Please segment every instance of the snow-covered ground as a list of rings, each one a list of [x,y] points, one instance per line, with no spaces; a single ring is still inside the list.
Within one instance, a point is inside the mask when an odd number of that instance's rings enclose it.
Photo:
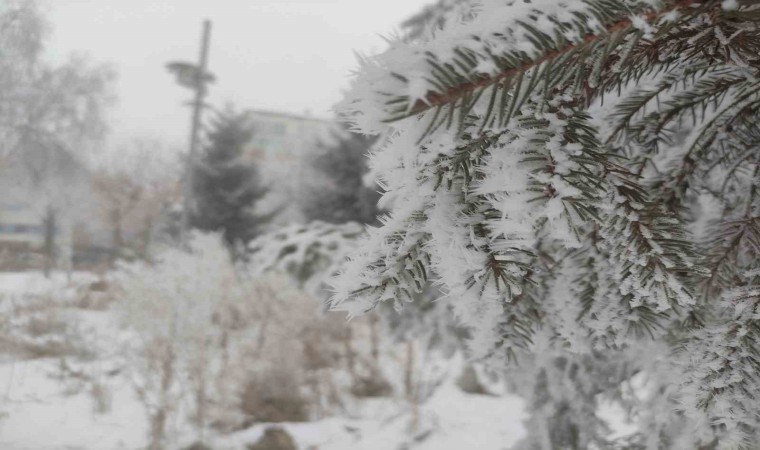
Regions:
[[[26,304],[52,302],[50,309],[68,322],[90,352],[96,356],[82,359],[53,357],[24,358],[0,353],[0,450],[135,450],[145,448],[148,428],[145,408],[136,395],[133,384],[123,369],[119,370],[120,359],[119,341],[125,339],[110,309],[80,309],[74,301],[84,287],[98,278],[86,273],[75,274],[70,278],[59,274],[47,279],[36,273],[12,274],[0,274],[0,313],[12,314]],[[269,426],[285,427],[302,450],[458,450],[468,448],[482,450],[506,450],[524,436],[524,406],[519,398],[510,394],[480,395],[464,393],[455,382],[465,364],[460,356],[439,363],[446,366],[444,381],[415,414],[402,398],[352,399],[348,414],[311,422],[268,424],[258,424],[246,430],[211,438],[212,448],[220,450],[245,450],[247,445],[257,441]],[[598,412],[609,420],[616,435],[623,435],[636,429],[624,421],[624,412],[617,404],[604,404]],[[492,392],[503,392],[503,386],[489,386]],[[169,427],[180,430],[184,424],[174,423]],[[191,438],[183,440],[183,445],[192,442]]]
[[[48,278],[44,277],[40,272],[24,272],[20,273],[14,272],[0,272],[0,296],[41,295],[46,295],[55,294],[56,298],[65,297],[71,293],[73,287],[86,283],[96,281],[99,277],[87,272],[75,272],[70,275],[59,272],[54,273]]]
[[[450,379],[421,407],[419,423],[416,430],[410,430],[412,418],[411,412],[403,409],[385,415],[359,419],[337,418],[308,423],[273,425],[283,427],[289,432],[303,449],[313,448],[323,450],[459,450],[464,449],[507,450],[525,434],[522,425],[523,406],[521,400],[513,396],[500,397],[468,394],[461,391]],[[270,424],[261,424],[242,432],[220,439],[218,443],[220,449],[236,450],[245,448],[243,444],[257,441]]]
[[[108,403],[110,409],[105,413],[99,412],[91,384],[78,382],[77,378],[64,374],[61,358],[32,358],[5,354],[0,357],[0,449],[17,450],[72,449],[135,449],[143,446],[146,429],[144,410],[135,397],[128,380],[114,376],[98,380],[103,390],[100,399]],[[39,273],[0,273],[0,309],[6,316],[7,324],[14,324],[14,314],[33,303],[43,314],[50,312],[63,320],[70,321],[70,330],[85,338],[83,344],[101,354],[110,354],[97,337],[102,336],[113,324],[113,316],[107,311],[83,310],[67,307],[66,303],[77,298],[84,286],[96,281],[97,277],[88,273],[75,273],[70,276],[58,272],[47,279]],[[97,358],[85,364],[99,370],[106,365],[105,361]],[[46,303],[50,304],[48,310],[43,309]]]
[[[3,389],[3,397],[0,409],[0,448],[9,450],[98,449],[138,449],[144,445],[146,433],[146,421],[144,417],[144,410],[135,397],[131,386],[124,380],[115,379],[109,385],[111,396],[111,410],[105,413],[98,413],[91,392],[75,390],[56,377],[60,371],[57,360],[45,359],[11,362],[0,365],[0,384]]]
[[[313,422],[257,425],[247,430],[219,438],[214,443],[214,449],[244,450],[246,445],[255,442],[269,426],[282,426],[293,436],[301,449],[338,450],[391,450],[407,448],[421,450],[457,450],[467,448],[487,450],[506,450],[523,435],[521,401],[514,397],[494,397],[462,393],[453,383],[446,383],[421,409],[417,432],[410,432],[411,413],[401,405],[399,410],[385,407],[382,415],[371,415],[367,418],[331,418]],[[113,396],[111,410],[104,413],[97,412],[90,392],[67,392],[67,387],[55,378],[59,366],[56,360],[35,360],[0,364],[0,383],[3,388],[2,417],[0,421],[0,448],[4,450],[43,450],[62,449],[79,450],[138,449],[144,446],[147,427],[143,408],[134,395],[130,385],[125,380],[113,379],[109,385]]]
[[[118,333],[113,312],[78,309],[64,304],[81,292],[81,286],[96,281],[97,277],[79,272],[70,278],[58,273],[49,280],[36,273],[12,274],[0,274],[0,299],[6,312],[23,305],[26,299],[62,303],[57,312],[76,323],[76,332],[86,338],[86,345],[99,356],[91,360],[68,361],[64,372],[61,358],[20,359],[3,354],[0,365],[0,450],[108,450],[144,448],[147,434],[146,410],[138,399],[130,381],[122,372],[111,369],[115,355],[113,347],[119,338],[105,335]],[[350,417],[334,417],[312,422],[275,424],[286,429],[295,439],[300,449],[339,450],[388,450],[401,449],[440,450],[470,448],[489,450],[507,449],[524,435],[522,402],[514,396],[490,396],[466,394],[457,387],[455,381],[463,363],[460,359],[454,359],[447,379],[415,416],[404,399],[377,399],[356,401]],[[255,442],[271,424],[258,424],[249,429],[213,439],[214,449],[243,450],[247,444]],[[78,373],[97,374],[97,383],[103,390],[95,394],[92,382],[82,382],[71,374]],[[416,427],[412,428],[413,417],[417,417]]]

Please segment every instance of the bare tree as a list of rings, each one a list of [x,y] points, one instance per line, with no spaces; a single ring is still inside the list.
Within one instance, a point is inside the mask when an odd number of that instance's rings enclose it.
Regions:
[[[151,138],[136,138],[116,151],[106,152],[94,156],[92,164],[100,203],[99,210],[110,229],[112,246],[116,255],[124,256],[124,250],[130,250],[139,257],[147,257],[150,253],[160,220],[167,206],[178,200],[180,186],[177,159],[178,153],[159,140]]]
[[[51,267],[61,246],[58,241],[70,226],[70,217],[77,209],[76,188],[81,188],[80,182],[83,169],[80,160],[83,151],[102,138],[106,130],[104,112],[112,100],[110,89],[114,75],[107,66],[94,66],[82,57],[73,57],[62,65],[51,65],[42,58],[48,26],[36,2],[32,0],[11,0],[0,5],[0,134],[0,157],[4,159],[3,181],[7,184],[24,187],[16,191],[26,196],[26,200],[35,199],[33,206],[41,217],[41,223],[57,225],[45,233],[50,239],[45,247],[46,257]]]

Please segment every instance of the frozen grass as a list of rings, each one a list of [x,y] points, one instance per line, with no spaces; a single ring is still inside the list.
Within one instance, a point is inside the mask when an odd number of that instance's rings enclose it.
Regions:
[[[99,414],[95,398],[89,390],[85,389],[69,392],[70,387],[55,376],[59,372],[57,360],[41,359],[37,360],[10,362],[0,365],[0,385],[3,389],[3,399],[0,408],[4,417],[0,421],[0,449],[12,450],[85,449],[89,450],[126,449],[138,449],[144,444],[146,423],[143,409],[134,397],[131,386],[124,380],[106,380],[106,385],[110,392],[112,409],[104,414]]]
[[[70,277],[68,274],[61,272],[54,273],[48,278],[39,272],[0,272],[0,295],[5,296],[23,295],[26,296],[40,296],[53,294],[57,298],[66,298],[74,294],[76,286],[92,282],[97,281],[98,277],[93,274],[86,272],[73,272]]]
[[[137,449],[144,445],[147,431],[143,407],[134,395],[129,382],[118,375],[101,380],[111,397],[111,409],[104,413],[98,412],[98,400],[88,388],[74,391],[58,379],[59,361],[54,359],[30,360],[0,364],[0,386],[4,388],[0,424],[0,448],[7,450],[47,450],[53,448],[86,450]],[[467,448],[498,450],[507,448],[523,436],[521,401],[513,396],[499,397],[472,395],[461,392],[451,379],[421,408],[417,431],[411,431],[412,414],[401,400],[377,399],[363,401],[358,409],[363,417],[352,418],[336,417],[313,422],[276,424],[285,428],[294,438],[302,450],[315,446],[321,450],[384,450],[406,448],[425,450],[457,450]],[[256,441],[270,424],[257,424],[250,429],[215,439],[214,449],[244,450],[245,445]]]
[[[365,400],[361,406],[363,411],[362,417],[352,418],[332,418],[314,422],[277,424],[258,424],[249,429],[218,439],[215,449],[238,450],[259,439],[269,426],[284,427],[302,449],[317,448],[321,450],[388,450],[408,448],[418,450],[459,450],[468,448],[482,450],[504,450],[517,442],[525,433],[522,425],[523,413],[522,401],[513,395],[500,397],[466,394],[457,388],[452,377],[422,406],[416,430],[412,429],[413,415],[406,405],[386,399]]]
[[[34,305],[34,312],[57,313],[68,325],[60,329],[54,324],[47,328],[42,322],[32,327],[42,335],[64,335],[72,326],[93,356],[84,358],[74,353],[54,358],[20,358],[16,355],[2,354],[0,368],[0,450],[47,450],[51,449],[102,450],[139,449],[145,446],[148,432],[145,407],[135,394],[134,386],[123,367],[119,341],[130,338],[117,325],[117,317],[112,309],[94,311],[75,307],[77,287],[95,280],[87,274],[76,274],[74,283],[59,275],[47,280],[37,274],[1,274],[0,291],[14,300],[16,309]],[[523,402],[514,395],[476,395],[464,393],[456,385],[464,364],[460,357],[439,362],[446,366],[444,382],[416,413],[400,395],[393,398],[348,399],[346,411],[342,415],[311,422],[275,424],[288,430],[301,449],[338,450],[459,450],[469,448],[481,450],[503,450],[509,448],[525,435]],[[242,431],[210,437],[214,450],[244,450],[247,445],[257,441],[271,424],[260,423]],[[169,427],[179,442],[171,449],[194,442],[195,433],[188,430],[186,423],[176,420]],[[613,427],[618,434],[629,431],[615,405],[606,405],[599,411],[614,420]],[[501,392],[498,386],[489,386],[490,392]]]

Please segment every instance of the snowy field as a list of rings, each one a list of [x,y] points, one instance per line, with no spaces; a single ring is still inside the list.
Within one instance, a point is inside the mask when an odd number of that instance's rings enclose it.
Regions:
[[[33,302],[44,301],[71,325],[70,329],[83,339],[91,354],[84,358],[70,356],[23,358],[4,353],[0,365],[0,450],[39,450],[54,449],[83,450],[136,449],[145,448],[148,426],[145,409],[137,397],[131,381],[120,368],[119,355],[114,346],[118,346],[119,338],[114,313],[109,307],[101,310],[77,307],[85,286],[97,280],[94,275],[79,273],[70,279],[58,273],[49,280],[37,274],[0,274],[0,288],[6,319]],[[475,395],[462,392],[454,382],[463,363],[460,357],[449,361],[444,382],[419,409],[416,430],[411,430],[412,414],[407,403],[397,398],[368,399],[354,402],[349,415],[333,417],[311,422],[277,424],[291,433],[299,449],[340,450],[386,450],[390,449],[455,450],[467,447],[488,450],[507,449],[524,435],[522,401],[516,397],[505,395]],[[271,424],[261,423],[244,430],[211,438],[215,449],[245,449],[248,444],[256,442]],[[183,423],[175,423],[169,426],[182,431]]]
[[[0,448],[10,450],[68,449],[73,450],[138,449],[144,446],[147,425],[142,407],[136,399],[129,383],[116,377],[110,381],[112,409],[104,414],[96,411],[90,394],[86,392],[72,393],[57,378],[58,362],[54,360],[5,362],[0,368],[0,381],[4,389],[2,413],[0,424]],[[302,449],[339,450],[381,450],[411,448],[422,450],[455,450],[465,448],[489,450],[507,449],[525,434],[521,424],[522,402],[514,397],[493,397],[465,394],[452,384],[446,384],[424,406],[422,412],[423,422],[419,432],[409,436],[409,413],[402,408],[397,409],[390,405],[365,405],[367,417],[358,418],[334,418],[313,422],[278,424],[287,429]],[[257,441],[270,424],[258,424],[250,429],[218,438],[214,448],[236,450]],[[375,410],[384,410],[381,415]]]

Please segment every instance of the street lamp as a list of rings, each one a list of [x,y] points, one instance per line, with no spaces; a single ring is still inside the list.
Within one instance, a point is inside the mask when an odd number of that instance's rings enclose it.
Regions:
[[[168,71],[174,74],[179,85],[193,90],[195,94],[192,114],[188,160],[186,168],[184,192],[184,203],[182,211],[182,218],[180,241],[186,244],[192,198],[192,187],[193,165],[196,160],[198,141],[198,135],[203,106],[203,100],[207,92],[207,85],[215,81],[215,76],[207,71],[211,23],[208,19],[203,22],[203,31],[201,41],[199,60],[198,64],[177,61],[171,62],[166,65]]]

